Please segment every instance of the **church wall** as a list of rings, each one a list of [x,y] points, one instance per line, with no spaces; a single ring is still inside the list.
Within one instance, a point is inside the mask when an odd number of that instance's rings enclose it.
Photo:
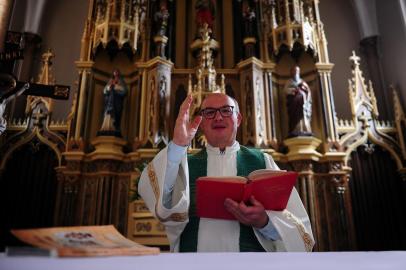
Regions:
[[[406,46],[406,29],[402,17],[401,7],[399,3],[400,0],[393,0],[389,1],[376,1],[377,9],[378,25],[381,38],[381,48],[383,69],[386,81],[386,86],[388,87],[391,83],[398,90],[404,106],[406,103],[406,81],[405,70],[406,56],[405,52]],[[387,87],[390,104],[393,103],[392,91]]]
[[[349,0],[344,1],[324,0],[320,2],[320,14],[325,30],[328,42],[328,47],[330,55],[330,61],[335,64],[332,74],[332,81],[337,114],[339,118],[347,119],[351,118],[351,113],[348,101],[348,80],[351,76],[351,72],[348,60],[348,58],[353,50],[362,57],[359,44],[360,38],[358,25],[354,9]],[[406,61],[406,56],[403,52],[406,44],[406,30],[402,17],[401,7],[399,2],[403,0],[393,0],[389,1],[376,1],[377,20],[380,38],[380,49],[383,72],[390,106],[393,102],[392,91],[388,89],[390,84],[393,84],[400,93],[403,104],[406,104],[406,78],[404,75],[404,64]],[[366,65],[366,59],[361,58],[361,64],[366,80],[370,79]]]
[[[70,98],[68,101],[59,101],[55,100],[54,106],[53,119],[58,120],[65,120],[71,108],[72,100],[77,90],[76,82],[78,78],[77,70],[74,62],[79,59],[82,33],[88,10],[89,1],[77,0],[71,0],[69,1],[49,1],[46,3],[42,21],[39,30],[39,34],[42,39],[42,45],[34,61],[31,77],[36,81],[41,65],[40,55],[50,47],[55,54],[55,58],[53,62],[53,73],[58,84],[68,85],[71,87]],[[24,17],[26,5],[24,0],[16,0],[13,13],[11,20],[9,29],[13,31],[24,31]]]
[[[330,60],[335,65],[332,71],[332,85],[336,111],[339,118],[347,119],[351,119],[351,110],[349,102],[348,89],[348,79],[351,78],[351,69],[349,59],[354,49],[359,56],[359,41],[360,39],[357,22],[354,11],[349,0],[342,1],[330,0],[321,0],[319,6],[321,19],[324,24],[324,28],[326,35]]]
[[[12,30],[18,31],[22,31],[24,26],[24,20],[26,5],[26,1],[21,1],[15,0],[12,8],[9,25],[9,29]]]
[[[72,100],[77,90],[76,82],[78,78],[78,74],[76,68],[75,61],[79,60],[82,33],[88,10],[89,1],[76,0],[70,1],[49,1],[45,13],[41,34],[43,41],[41,51],[51,48],[55,54],[53,69],[54,75],[57,83],[60,84],[70,85],[71,89],[69,101],[55,101],[54,105],[53,119],[65,119],[71,108]],[[41,66],[39,62],[37,67]],[[38,74],[38,71],[33,74]]]

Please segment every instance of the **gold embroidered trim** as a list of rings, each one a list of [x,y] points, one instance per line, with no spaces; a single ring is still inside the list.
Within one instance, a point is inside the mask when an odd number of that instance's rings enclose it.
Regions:
[[[152,162],[151,161],[148,165],[148,175],[154,194],[157,202],[160,196],[158,181]]]
[[[178,222],[182,222],[186,221],[188,217],[188,213],[174,213],[169,216],[170,217],[164,218],[163,218],[157,214],[157,204],[155,207],[155,211],[156,215],[160,222],[173,221]]]
[[[284,216],[293,222],[297,229],[298,229],[300,236],[301,236],[305,246],[306,251],[311,252],[314,244],[314,242],[311,237],[310,234],[307,233],[303,224],[298,218],[291,213],[285,209],[283,212]]]
[[[158,209],[158,203],[160,200],[160,193],[158,181],[155,170],[153,166],[152,162],[150,162],[147,167],[148,175],[153,192],[155,196],[156,201],[155,208],[155,212],[156,216],[160,222],[173,221],[177,222],[181,222],[186,221],[188,217],[188,213],[187,212],[181,213],[174,213],[169,216],[170,217],[164,218],[158,215],[157,207]]]

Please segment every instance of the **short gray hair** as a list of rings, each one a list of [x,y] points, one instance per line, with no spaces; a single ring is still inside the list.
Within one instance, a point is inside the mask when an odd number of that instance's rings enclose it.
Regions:
[[[232,97],[227,94],[223,93],[221,93],[215,92],[217,93],[212,93],[208,94],[208,96],[211,95],[222,95],[227,97],[233,101],[235,106],[234,107],[235,110],[234,111],[238,113],[240,112],[239,107],[239,105],[236,99]],[[201,105],[203,105],[204,101],[207,99],[207,95],[205,99],[204,97],[204,100],[203,100]]]
[[[235,112],[239,113],[240,112],[239,107],[239,105],[236,99],[228,95],[227,96],[232,99],[235,105]]]

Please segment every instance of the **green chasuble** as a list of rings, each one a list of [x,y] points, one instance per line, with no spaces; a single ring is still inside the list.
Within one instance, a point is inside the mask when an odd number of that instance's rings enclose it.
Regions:
[[[197,252],[197,242],[200,218],[196,216],[196,204],[195,197],[196,193],[195,186],[196,188],[195,182],[198,177],[207,175],[207,151],[204,149],[197,154],[188,156],[189,176],[190,199],[189,216],[189,221],[181,235],[179,251],[182,252]],[[258,169],[263,169],[266,167],[264,157],[262,152],[258,150],[240,146],[240,149],[237,153],[237,176],[246,176],[251,172]],[[240,251],[247,252],[263,252],[265,251],[257,239],[253,231],[253,228],[240,223],[240,235],[239,239]]]

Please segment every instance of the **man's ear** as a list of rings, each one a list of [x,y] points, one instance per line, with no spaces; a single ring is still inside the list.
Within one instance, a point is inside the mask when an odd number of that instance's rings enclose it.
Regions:
[[[242,117],[241,113],[238,113],[237,118],[237,127],[239,127],[242,121]]]

